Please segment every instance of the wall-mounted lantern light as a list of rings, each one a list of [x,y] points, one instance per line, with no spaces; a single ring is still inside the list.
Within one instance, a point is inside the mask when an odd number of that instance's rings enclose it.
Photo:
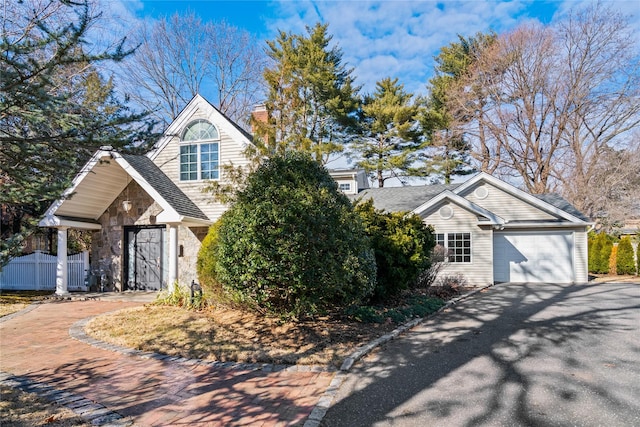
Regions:
[[[132,206],[132,202],[128,200],[126,200],[122,202],[122,206],[126,213],[127,213],[131,210]]]

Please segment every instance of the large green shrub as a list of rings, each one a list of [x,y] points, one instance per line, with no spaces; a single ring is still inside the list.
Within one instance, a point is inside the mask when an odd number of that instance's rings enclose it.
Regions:
[[[600,250],[599,246],[599,241],[596,239],[597,235],[595,232],[590,232],[588,235],[588,272],[595,272],[596,256],[596,252]]]
[[[283,156],[269,159],[248,177],[246,187],[237,194],[236,200],[229,210],[223,215],[219,230],[214,274],[225,292],[233,301],[254,309],[280,315],[302,315],[316,313],[332,307],[344,307],[360,302],[370,295],[374,289],[376,269],[374,256],[360,219],[346,196],[339,192],[335,182],[325,169],[306,155],[298,153],[288,153]]]
[[[599,233],[592,237],[589,242],[589,249],[588,259],[590,272],[595,273],[605,274],[609,272],[609,261],[613,244],[608,236],[604,233]]]
[[[356,204],[355,209],[362,218],[366,231],[370,238],[375,254],[377,269],[377,275],[374,299],[381,300],[393,296],[415,284],[419,274],[430,267],[430,254],[435,245],[435,241],[431,227],[425,225],[419,216],[405,212],[385,212],[374,208],[372,199]]]
[[[631,242],[630,238],[628,236],[622,238],[619,243],[617,248],[617,252],[616,269],[617,274],[635,274],[636,270],[634,259],[634,251]]]
[[[637,270],[637,275],[640,275],[640,242],[637,242],[636,245],[636,260],[637,266],[636,264]],[[640,237],[640,233],[639,232],[637,236]]]
[[[203,290],[205,297],[220,301],[224,299],[221,285],[217,278],[216,267],[217,257],[216,252],[219,239],[219,230],[223,221],[219,220],[209,228],[208,233],[202,242],[198,255],[196,266],[198,278],[200,284]]]

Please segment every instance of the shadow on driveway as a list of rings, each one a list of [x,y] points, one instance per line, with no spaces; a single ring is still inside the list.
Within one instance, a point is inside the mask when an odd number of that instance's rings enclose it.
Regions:
[[[640,424],[640,285],[627,283],[599,285],[507,284],[497,286],[460,303],[410,331],[356,366],[343,385],[323,421],[322,426],[417,426],[542,425],[546,426],[591,425],[624,426]]]

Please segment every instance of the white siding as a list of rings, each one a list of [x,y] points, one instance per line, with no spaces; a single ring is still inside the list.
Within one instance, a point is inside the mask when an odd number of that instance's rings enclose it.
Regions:
[[[335,178],[335,180],[338,186],[338,189],[344,193],[345,194],[349,194],[354,195],[358,193],[358,184],[356,180],[355,179],[343,178]],[[342,186],[346,185],[349,189],[341,187],[342,184]]]
[[[463,274],[471,286],[483,286],[493,283],[493,231],[489,228],[482,228],[477,225],[479,219],[473,214],[454,203],[442,202],[428,215],[422,219],[427,224],[433,226],[435,233],[471,233],[472,263],[447,263],[440,275]],[[439,213],[439,209],[446,205],[453,209],[453,216],[449,219],[443,219]]]
[[[574,257],[575,281],[578,283],[584,283],[588,282],[588,254],[587,233],[585,229],[574,231],[574,246],[575,244]]]
[[[175,182],[178,187],[213,221],[217,220],[228,207],[218,202],[214,202],[211,194],[201,192],[207,185],[207,181],[179,181],[179,162],[180,138],[175,135],[163,148],[152,161],[171,179]],[[224,126],[215,121],[215,116],[199,109],[185,122],[185,126],[193,120],[200,119],[208,120],[216,126],[220,134],[219,157],[221,183],[225,181],[222,165],[232,164],[238,166],[249,164],[243,153],[244,149],[239,141],[234,141],[231,136],[224,132]],[[182,128],[175,133],[180,136]]]
[[[471,202],[480,206],[508,221],[522,221],[545,220],[558,219],[549,213],[539,209],[524,201],[488,183],[481,182],[467,190],[460,195]],[[487,191],[487,196],[481,199],[476,195],[475,190],[480,187],[484,187]]]

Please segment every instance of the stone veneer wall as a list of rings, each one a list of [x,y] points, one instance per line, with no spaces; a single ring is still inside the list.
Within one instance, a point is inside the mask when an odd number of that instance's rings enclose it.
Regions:
[[[131,225],[154,225],[156,216],[162,212],[162,208],[133,180],[126,188],[112,203],[99,218],[102,229],[92,234],[91,266],[92,270],[97,270],[102,267],[108,269],[111,286],[110,290],[122,291],[122,281],[124,254],[123,250],[124,236],[124,226]],[[132,202],[132,209],[127,214],[122,205],[123,200],[128,200]]]
[[[156,225],[155,217],[162,212],[162,208],[133,180],[98,219],[103,229],[93,233],[91,255],[91,270],[99,270],[102,266],[109,271],[111,290],[123,291],[124,233],[124,226],[135,225]],[[198,282],[196,268],[197,256],[202,242],[208,231],[208,227],[193,227],[179,226],[178,231],[179,256],[178,261],[178,284],[185,286],[191,285],[192,280]],[[167,242],[165,238],[163,250],[163,266],[165,277],[168,270],[168,262],[166,258],[168,253]],[[128,200],[132,202],[132,209],[127,214],[122,205],[123,200]]]
[[[178,266],[178,281],[180,285],[186,286],[190,285],[192,281],[199,283],[197,275],[196,266],[198,252],[201,246],[201,243],[208,231],[208,227],[188,227],[180,226],[178,232],[179,251]]]

